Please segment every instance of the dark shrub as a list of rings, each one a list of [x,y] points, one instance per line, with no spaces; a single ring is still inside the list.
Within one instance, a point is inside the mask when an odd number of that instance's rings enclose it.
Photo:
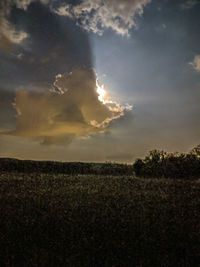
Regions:
[[[159,178],[157,177],[171,178],[200,178],[200,145],[195,148],[188,154],[180,153],[182,154],[176,153],[172,153],[168,154],[162,151],[154,150],[150,151],[148,155],[143,159],[137,159],[133,165],[133,168],[136,175],[140,177],[152,177]]]

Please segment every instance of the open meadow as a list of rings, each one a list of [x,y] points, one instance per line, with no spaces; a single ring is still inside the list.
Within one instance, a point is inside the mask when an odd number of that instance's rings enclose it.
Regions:
[[[146,266],[198,266],[199,262],[200,240],[200,180],[150,179],[137,178],[130,175],[113,176],[105,175],[76,175],[57,174],[6,172],[2,171],[0,177],[0,266],[34,266],[105,267],[117,266],[121,267]]]

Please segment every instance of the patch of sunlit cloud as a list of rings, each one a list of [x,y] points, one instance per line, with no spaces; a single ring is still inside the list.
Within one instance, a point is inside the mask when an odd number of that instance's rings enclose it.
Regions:
[[[16,129],[12,131],[1,133],[10,135],[21,136],[38,140],[45,145],[56,144],[69,143],[75,138],[87,138],[96,134],[105,132],[111,122],[125,115],[125,111],[131,110],[133,106],[127,105],[122,105],[115,101],[109,99],[108,93],[104,86],[99,84],[97,76],[93,69],[80,67],[77,67],[69,73],[59,74],[56,77],[51,89],[47,91],[33,91],[23,88],[17,91],[14,105],[13,105],[16,111]]]

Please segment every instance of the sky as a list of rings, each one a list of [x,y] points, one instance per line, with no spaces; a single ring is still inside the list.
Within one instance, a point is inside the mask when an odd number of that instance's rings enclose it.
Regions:
[[[173,152],[187,152],[200,143],[200,1],[195,0],[41,0],[1,0],[0,5],[0,157],[12,157],[22,159],[70,161],[103,162],[107,161],[132,163],[136,158],[143,157],[150,150],[157,149]]]

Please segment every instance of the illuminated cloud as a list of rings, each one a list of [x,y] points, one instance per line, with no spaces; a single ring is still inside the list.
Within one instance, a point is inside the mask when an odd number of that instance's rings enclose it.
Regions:
[[[0,43],[1,41],[4,45],[6,42],[9,46],[9,43],[12,43],[19,44],[25,39],[28,37],[28,34],[22,31],[16,31],[9,23],[6,19],[2,18],[0,20]]]
[[[200,72],[200,55],[196,55],[194,58],[193,62],[188,63],[193,66],[194,69],[198,72]]]
[[[100,35],[103,33],[104,29],[109,28],[113,30],[118,34],[124,36],[124,35],[128,36],[131,28],[135,26],[135,16],[143,14],[143,8],[152,0],[104,0],[106,1],[98,0],[83,0],[78,4],[74,5],[61,2],[62,3],[60,7],[54,8],[51,0],[2,0],[0,6],[0,46],[6,50],[7,50],[14,44],[19,44],[29,36],[26,32],[17,30],[14,26],[7,21],[7,17],[9,16],[11,9],[15,6],[20,9],[26,10],[30,4],[35,2],[39,2],[44,5],[48,6],[48,8],[59,15],[68,17],[75,20],[76,24],[88,31],[91,31]],[[59,2],[56,5],[58,6]]]
[[[49,2],[49,0],[17,0],[13,1],[15,2],[17,7],[22,9],[26,10],[28,6],[30,3],[35,2],[37,1],[42,3],[43,4],[48,4]]]
[[[55,12],[60,15],[67,16],[76,20],[77,24],[82,27],[88,31],[91,31],[100,35],[102,34],[105,28],[110,28],[120,35],[125,36],[123,35],[129,36],[129,31],[135,24],[135,16],[143,14],[143,8],[152,0],[104,0],[106,1],[98,0],[83,0],[80,4],[74,5],[68,4],[60,6]]]
[[[11,1],[5,2],[7,1],[3,1],[1,4],[0,13],[0,47],[4,49],[5,50],[9,50],[9,49],[12,45],[13,44],[17,44],[19,45],[22,41],[28,37],[28,34],[25,32],[16,30],[14,26],[6,19],[6,16],[9,15],[11,4],[12,3]]]
[[[26,10],[30,3],[35,2],[37,2],[37,0],[1,0],[0,7],[0,47],[1,47],[5,50],[9,50],[10,47],[14,44],[15,44],[19,45],[22,41],[28,37],[28,35],[25,31],[17,30],[7,19],[7,18],[10,14],[12,7],[16,6],[17,8]],[[48,4],[50,0],[39,0],[40,3],[44,4]]]
[[[105,100],[100,101],[97,90],[99,86],[96,75],[92,69],[78,67],[74,69],[71,73],[57,75],[53,87],[54,90],[43,92],[33,92],[23,90],[17,91],[14,106],[17,112],[16,130],[4,133],[3,134],[35,138],[44,144],[57,144],[65,142],[69,143],[72,139],[77,137],[80,138],[100,132],[104,132],[108,126],[110,122],[124,115],[124,111],[131,108],[128,106],[121,106],[117,103],[111,101]]]
[[[47,0],[1,0],[0,8],[5,15],[8,15],[9,14],[12,7],[15,6],[20,9],[22,9],[26,10],[29,5],[34,2],[39,2],[43,4],[47,4],[51,1]]]

